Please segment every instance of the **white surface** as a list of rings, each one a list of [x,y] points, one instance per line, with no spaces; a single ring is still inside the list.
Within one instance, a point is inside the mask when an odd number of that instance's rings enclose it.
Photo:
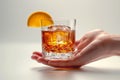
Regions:
[[[57,69],[47,66],[44,65],[36,62],[36,61],[31,60],[31,56],[33,51],[40,51],[40,44],[38,43],[1,43],[0,48],[0,80],[119,80],[120,78],[120,57],[113,57],[106,59],[95,62],[82,67],[81,69],[75,70],[61,70]]]

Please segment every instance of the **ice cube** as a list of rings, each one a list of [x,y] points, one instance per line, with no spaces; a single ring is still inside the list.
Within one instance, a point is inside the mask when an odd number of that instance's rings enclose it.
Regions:
[[[70,31],[70,27],[69,26],[61,25],[53,25],[55,26],[51,26],[47,29],[54,31],[59,30],[67,31]]]
[[[55,26],[51,26],[47,28],[49,29],[48,30],[52,31],[56,30],[56,27]]]
[[[72,29],[68,26],[65,26],[64,24],[63,29],[65,31],[70,31]]]

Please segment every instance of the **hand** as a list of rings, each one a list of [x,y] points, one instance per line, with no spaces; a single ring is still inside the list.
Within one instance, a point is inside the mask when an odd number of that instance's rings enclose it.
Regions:
[[[39,62],[40,63],[42,63],[50,66],[57,67],[70,67],[74,68],[83,66],[84,65],[92,62],[95,61],[108,57],[114,55],[110,52],[112,52],[110,48],[111,48],[110,46],[111,38],[110,34],[107,33],[102,30],[94,30],[92,31],[91,31],[87,33],[78,41],[77,40],[75,44],[76,46],[76,51],[74,51],[72,58],[71,58],[68,60],[47,60],[43,57],[42,53],[38,52],[33,52],[32,59],[33,59]]]

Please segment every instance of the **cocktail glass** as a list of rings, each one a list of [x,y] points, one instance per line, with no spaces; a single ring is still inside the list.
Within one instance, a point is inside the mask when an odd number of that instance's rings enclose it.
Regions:
[[[48,59],[69,59],[72,55],[74,50],[75,44],[75,33],[76,19],[73,19],[69,20],[54,20],[54,24],[47,27],[42,27],[41,33],[42,37],[42,52],[45,58]]]

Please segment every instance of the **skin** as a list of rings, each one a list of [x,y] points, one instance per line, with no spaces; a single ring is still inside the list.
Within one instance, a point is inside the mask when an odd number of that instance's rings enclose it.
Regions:
[[[89,63],[102,59],[113,56],[118,55],[120,56],[120,35],[114,35],[107,33],[102,30],[96,29],[98,30],[94,30],[86,33],[80,40],[76,41],[75,46],[76,44],[76,49],[73,53],[72,59],[71,57],[69,60],[46,60],[42,54],[43,53],[37,52],[33,52],[32,59],[35,60],[40,63],[54,67],[63,68],[78,68]]]

